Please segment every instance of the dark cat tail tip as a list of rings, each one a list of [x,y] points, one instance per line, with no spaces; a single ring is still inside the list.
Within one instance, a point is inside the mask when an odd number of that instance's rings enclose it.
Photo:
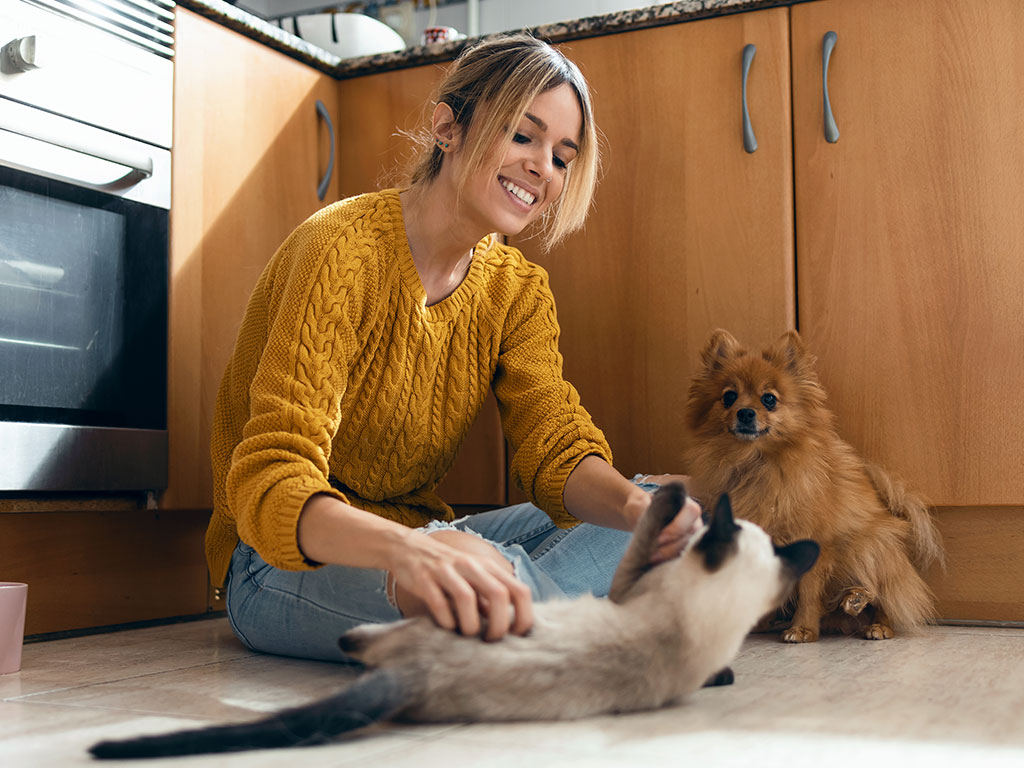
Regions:
[[[95,758],[105,760],[132,759],[152,756],[139,748],[138,740],[129,740],[127,741],[102,741],[90,747],[87,751]]]

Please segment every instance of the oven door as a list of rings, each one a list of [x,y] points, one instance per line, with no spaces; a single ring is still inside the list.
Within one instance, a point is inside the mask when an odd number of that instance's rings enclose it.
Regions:
[[[0,491],[101,491],[154,490],[167,486],[166,383],[168,255],[169,151],[0,98]]]

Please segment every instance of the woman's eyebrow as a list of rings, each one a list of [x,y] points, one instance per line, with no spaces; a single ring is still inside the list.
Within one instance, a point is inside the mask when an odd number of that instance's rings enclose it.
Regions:
[[[530,113],[525,113],[525,117],[537,125],[542,131],[547,132],[548,128],[547,124],[542,120],[536,116]],[[560,141],[560,143],[575,151],[578,151],[578,145],[570,139],[566,138]]]

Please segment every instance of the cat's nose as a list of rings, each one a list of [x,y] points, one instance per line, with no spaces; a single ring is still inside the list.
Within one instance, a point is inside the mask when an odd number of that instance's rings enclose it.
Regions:
[[[745,425],[750,425],[756,423],[756,414],[754,410],[749,408],[742,408],[737,413],[737,419],[740,424]]]

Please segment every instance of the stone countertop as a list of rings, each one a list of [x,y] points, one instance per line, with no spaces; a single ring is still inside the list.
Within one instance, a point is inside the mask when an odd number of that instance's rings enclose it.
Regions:
[[[332,76],[341,79],[454,59],[466,44],[478,38],[426,45],[413,46],[399,51],[347,59],[343,59],[303,40],[275,25],[221,0],[176,0],[178,4],[291,56]],[[552,42],[591,37],[770,7],[791,5],[809,0],[679,0],[657,5],[539,26],[528,30],[537,37]]]

